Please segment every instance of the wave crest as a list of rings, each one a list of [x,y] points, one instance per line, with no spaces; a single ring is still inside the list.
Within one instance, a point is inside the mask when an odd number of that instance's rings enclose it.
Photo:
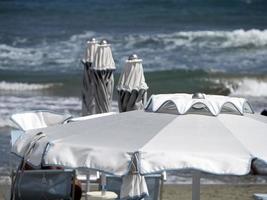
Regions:
[[[255,97],[261,97],[266,98],[267,96],[267,81],[266,79],[262,79],[250,77],[246,77],[248,78],[232,78],[212,79],[208,79],[210,80],[215,84],[223,85],[225,88],[229,89],[231,97],[232,96],[236,96]]]
[[[215,48],[222,48],[251,47],[249,46],[260,47],[267,46],[267,30],[262,30],[252,29],[247,31],[240,29],[241,30],[227,31],[184,31],[167,34],[145,35],[129,35],[124,38],[125,41],[129,41],[127,45],[144,46],[145,44],[150,45],[156,44],[165,46],[170,49],[180,47],[197,47],[202,48],[200,47]]]
[[[256,30],[258,29],[246,30],[241,29],[230,31],[183,31],[168,33],[160,33],[152,34],[148,33],[134,34],[106,34],[89,31],[73,35],[67,39],[55,42],[49,42],[45,40],[39,44],[34,44],[21,47],[16,45],[12,46],[5,44],[0,44],[0,69],[18,70],[41,71],[47,70],[52,71],[71,72],[76,71],[82,67],[79,60],[83,58],[85,50],[85,41],[93,36],[99,39],[106,38],[112,45],[112,51],[119,70],[124,64],[124,59],[134,52],[140,55],[144,58],[144,62],[145,70],[152,70],[181,68],[192,69],[215,69],[221,71],[237,71],[246,72],[255,71],[266,72],[267,34],[267,30]]]
[[[51,88],[55,86],[55,84],[50,84],[52,83],[46,84],[35,84],[37,83],[31,84],[27,83],[11,82],[1,81],[0,84],[0,90],[9,91],[18,91],[35,90],[42,90]],[[58,83],[57,85],[59,85]]]
[[[262,96],[266,97],[267,95],[267,81],[263,80],[253,79],[249,78],[245,78],[243,79],[235,82],[235,84],[230,87],[231,89],[231,95],[244,96],[253,96],[258,97]]]

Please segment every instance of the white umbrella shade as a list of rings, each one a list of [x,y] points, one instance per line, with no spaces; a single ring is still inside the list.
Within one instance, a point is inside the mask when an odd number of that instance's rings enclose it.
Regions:
[[[127,60],[124,67],[119,79],[117,87],[118,93],[118,103],[120,112],[124,112],[134,110],[139,110],[143,109],[146,102],[147,94],[146,96],[148,87],[145,81],[144,73],[143,71],[142,60],[138,59],[133,59],[135,60]]]
[[[195,169],[215,174],[226,175],[244,175],[250,172],[252,159],[257,158],[263,161],[267,161],[266,131],[267,127],[266,121],[256,119],[253,114],[245,114],[251,111],[245,99],[219,96],[208,96],[204,99],[192,99],[188,101],[182,101],[192,95],[182,94],[168,95],[170,96],[151,96],[147,110],[159,107],[161,112],[165,111],[173,113],[173,109],[177,111],[176,105],[181,101],[185,104],[178,109],[187,110],[183,115],[179,114],[158,113],[141,111],[135,111],[67,124],[31,131],[23,137],[19,139],[13,147],[13,152],[18,155],[23,156],[33,138],[37,141],[31,155],[27,158],[28,162],[36,166],[40,165],[42,160],[44,165],[57,165],[75,168],[83,167],[107,172],[120,176],[128,174],[134,160],[138,168],[138,173],[145,174],[160,172],[168,170]],[[200,110],[210,111],[199,115]],[[41,138],[36,140],[36,134],[40,132],[44,133],[37,135]],[[212,99],[213,104],[209,104]],[[214,113],[210,112],[213,108]]]
[[[82,63],[84,67],[83,73],[82,92],[82,114],[83,116],[92,114],[96,113],[95,109],[96,105],[95,104],[95,100],[94,96],[95,96],[93,80],[92,79],[92,73],[90,69],[92,66],[93,61],[94,63],[94,59],[97,48],[100,45],[94,40],[87,42],[87,46],[86,50],[85,59]]]

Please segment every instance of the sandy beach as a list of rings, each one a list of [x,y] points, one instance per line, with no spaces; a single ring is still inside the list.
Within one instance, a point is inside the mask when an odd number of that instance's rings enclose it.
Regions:
[[[254,184],[249,184],[232,185],[228,184],[226,185],[222,185],[218,184],[220,185],[202,185],[201,188],[201,199],[206,200],[246,200],[253,199],[253,194],[256,193],[266,193],[267,191],[267,185],[263,184],[258,184],[260,185]],[[163,195],[163,199],[166,200],[189,200],[192,198],[191,195],[191,185],[165,185]]]
[[[10,186],[2,184],[0,186],[0,200],[5,200],[9,199],[10,193],[9,191],[10,187]]]
[[[267,185],[265,184],[238,184],[240,185],[235,184],[231,185],[232,184],[219,184],[211,185],[213,184],[207,185],[209,184],[205,185],[201,185],[201,199],[204,200],[249,200],[253,199],[253,194],[256,193],[267,193]],[[165,186],[164,184],[163,196],[163,200],[191,200],[191,185],[174,185],[166,184]],[[9,195],[8,188],[8,186],[2,185],[0,187],[0,200],[6,200]]]

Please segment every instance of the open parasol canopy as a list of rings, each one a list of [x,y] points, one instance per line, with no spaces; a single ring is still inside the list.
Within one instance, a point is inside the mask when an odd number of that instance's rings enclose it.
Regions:
[[[135,173],[141,175],[171,170],[192,169],[220,175],[244,175],[250,173],[252,160],[257,158],[267,163],[267,148],[266,144],[267,134],[267,125],[265,117],[254,114],[246,99],[214,95],[168,94],[166,95],[153,95],[149,100],[145,111],[134,111],[93,119],[55,126],[27,132],[24,136],[19,139],[13,147],[13,152],[20,156],[26,156],[28,162],[35,166],[44,165],[53,165],[74,168],[84,168],[95,169],[119,176],[128,175],[133,170],[132,166],[136,166]],[[30,154],[24,155],[31,146],[33,140],[35,144]]]

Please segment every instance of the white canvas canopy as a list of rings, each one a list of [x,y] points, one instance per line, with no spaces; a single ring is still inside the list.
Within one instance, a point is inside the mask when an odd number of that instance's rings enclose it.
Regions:
[[[140,59],[134,58],[136,59],[131,59],[131,55],[127,61],[126,59],[126,62],[117,85],[118,95],[118,99],[119,111],[122,112],[130,111],[135,110],[139,110],[143,109],[147,99],[147,91],[148,87],[145,81],[144,73],[143,71],[142,60]]]
[[[267,162],[266,130],[267,124],[265,120],[258,120],[253,113],[245,99],[220,96],[203,95],[204,99],[192,99],[192,95],[186,94],[173,94],[171,95],[153,95],[150,100],[146,111],[135,111],[61,125],[30,131],[16,142],[13,148],[13,152],[21,156],[25,155],[32,141],[36,141],[33,149],[27,157],[28,162],[36,166],[41,164],[46,165],[56,165],[74,168],[80,167],[94,169],[121,176],[131,173],[132,165],[138,166],[137,173],[141,175],[171,170],[193,169],[220,175],[244,175],[249,173],[251,169],[251,163],[254,158]]]
[[[82,92],[82,116],[89,115],[96,113],[95,108],[95,100],[94,96],[95,96],[93,80],[92,79],[92,73],[90,69],[92,66],[92,64],[94,61],[95,54],[99,44],[97,42],[93,37],[91,41],[87,41],[87,45],[85,57],[84,61],[82,62],[84,67],[83,73]]]

